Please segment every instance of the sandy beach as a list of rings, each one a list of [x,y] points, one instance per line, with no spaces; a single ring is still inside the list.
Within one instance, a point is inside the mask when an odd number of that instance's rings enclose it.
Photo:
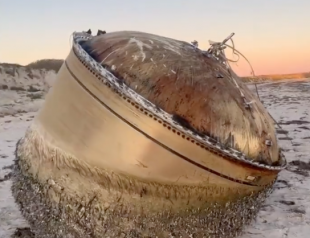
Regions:
[[[265,106],[278,123],[278,138],[289,164],[286,170],[281,173],[272,193],[259,213],[257,219],[250,227],[246,227],[244,235],[239,238],[304,238],[309,237],[310,229],[310,108],[310,80],[296,81],[282,81],[278,83],[264,83],[258,85],[259,95]],[[21,215],[12,197],[10,189],[11,183],[10,179],[16,141],[21,138],[43,103],[46,90],[46,85],[33,92],[28,90],[0,89],[0,238],[19,237],[34,237],[28,229],[28,225]],[[254,85],[248,85],[254,92]]]

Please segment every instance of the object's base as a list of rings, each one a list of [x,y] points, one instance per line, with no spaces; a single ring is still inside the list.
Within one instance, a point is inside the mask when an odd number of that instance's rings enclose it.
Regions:
[[[31,166],[25,160],[21,154],[20,158],[16,158],[16,163],[14,167],[12,192],[14,197],[20,208],[23,215],[28,221],[36,236],[42,238],[53,238],[57,237],[76,238],[122,237],[226,237],[224,238],[234,237],[242,232],[242,229],[254,219],[269,190],[268,188],[253,196],[229,204],[224,207],[220,206],[204,209],[189,209],[184,212],[163,211],[163,212],[145,214],[142,209],[138,210],[135,206],[118,201],[114,201],[114,204],[102,204],[102,201],[93,196],[92,198],[85,192],[85,196],[72,196],[66,189],[58,188],[49,182],[39,182],[32,174],[28,172]],[[71,189],[79,185],[73,183]],[[100,209],[105,206],[107,209]]]

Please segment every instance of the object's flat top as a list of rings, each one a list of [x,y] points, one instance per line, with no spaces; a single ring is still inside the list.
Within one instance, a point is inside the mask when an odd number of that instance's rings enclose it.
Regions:
[[[191,44],[160,36],[139,32],[124,31],[120,32],[109,33],[94,37],[86,42],[83,46],[94,59],[99,62],[117,77],[124,80],[127,85],[139,94],[167,112],[177,116],[188,122],[191,127],[200,133],[211,136],[223,143],[244,153],[249,157],[254,160],[269,164],[275,163],[279,158],[279,152],[273,122],[264,107],[234,73],[230,71],[222,64],[213,58],[209,58]],[[252,102],[252,109],[246,109],[240,90],[245,96],[247,101]],[[271,147],[265,144],[268,140],[272,143]],[[239,85],[240,89],[236,87],[235,81]]]

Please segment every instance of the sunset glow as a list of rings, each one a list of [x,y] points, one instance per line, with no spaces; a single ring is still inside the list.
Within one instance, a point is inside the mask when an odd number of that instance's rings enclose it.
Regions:
[[[0,2],[0,61],[25,65],[38,59],[51,58],[64,59],[70,50],[70,36],[73,31],[78,31],[92,29],[94,33],[100,28],[108,32],[123,30],[135,30],[148,32],[190,42],[197,39],[200,48],[207,49],[209,45],[207,40],[221,41],[232,32],[237,33],[233,38],[237,49],[243,53],[250,61],[257,75],[264,74],[283,74],[310,71],[310,34],[309,30],[310,20],[309,14],[310,0],[253,0],[249,1],[239,0],[221,0],[217,1],[201,0],[171,0],[167,1],[161,0],[151,1],[135,0],[131,1],[123,0],[106,0],[72,1],[4,0]],[[242,58],[238,64],[233,66],[237,73],[243,75],[249,75],[251,70]],[[227,57],[232,56],[228,50]]]

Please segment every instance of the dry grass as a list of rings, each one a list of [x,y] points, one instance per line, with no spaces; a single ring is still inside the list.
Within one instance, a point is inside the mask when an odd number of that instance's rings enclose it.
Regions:
[[[40,70],[44,70],[48,71],[52,70],[56,72],[60,69],[61,66],[64,61],[59,59],[41,59],[43,60],[38,60],[29,64],[24,66],[22,65],[10,63],[0,63],[0,67],[1,65],[4,69],[6,73],[8,73],[13,74],[15,69],[17,68],[24,67],[31,72],[30,70],[36,70],[34,69]],[[8,72],[11,71],[12,71],[12,73]]]
[[[274,81],[288,79],[299,79],[310,78],[310,72],[306,72],[304,73],[287,74],[283,74],[267,75],[263,75],[252,77],[241,77],[246,81],[265,81],[267,80]]]
[[[52,70],[56,72],[58,72],[64,61],[59,59],[42,59],[44,60],[39,60],[31,63],[25,66],[30,69],[43,69],[48,70],[46,71]]]

